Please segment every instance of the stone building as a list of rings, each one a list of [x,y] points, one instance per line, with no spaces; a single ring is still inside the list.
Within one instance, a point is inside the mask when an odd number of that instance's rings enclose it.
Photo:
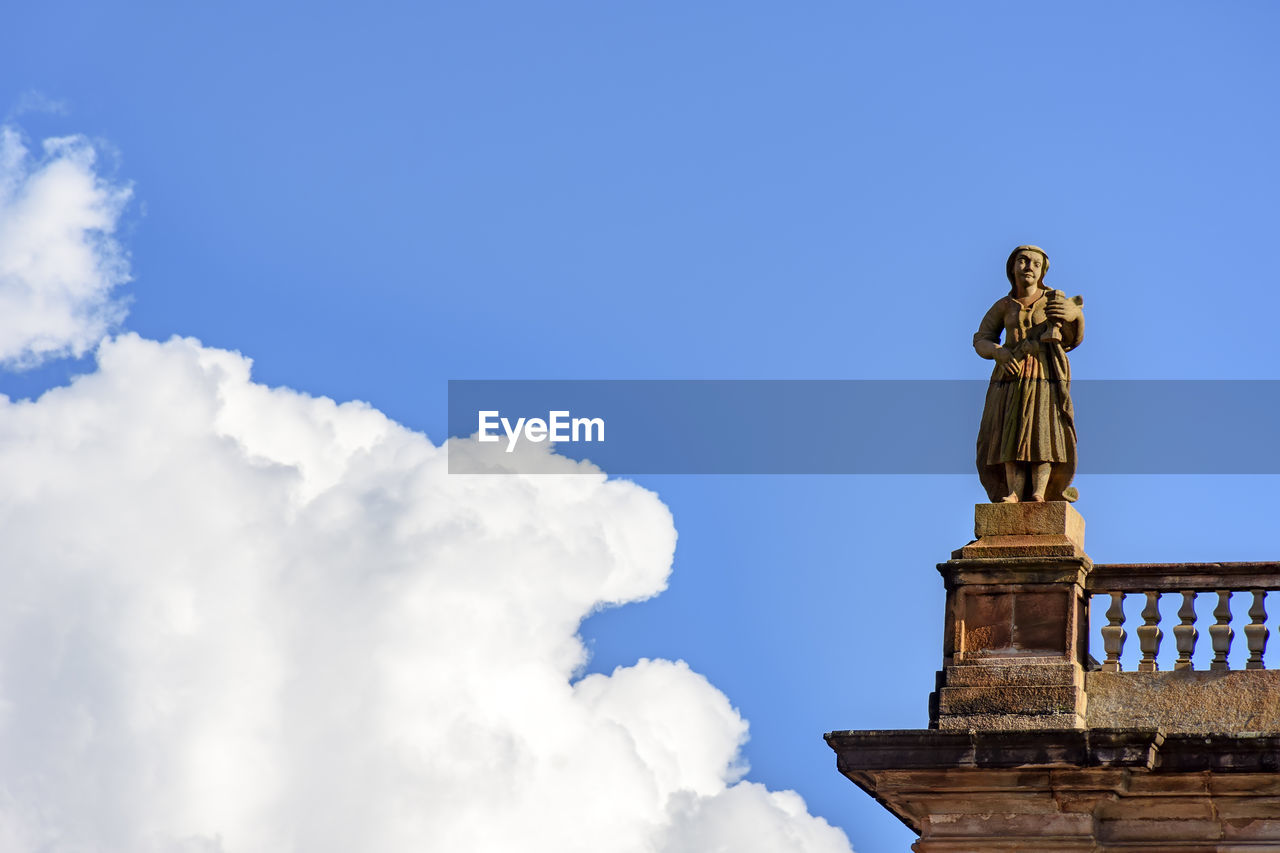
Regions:
[[[1070,503],[978,504],[975,539],[938,567],[946,587],[942,668],[930,701],[929,730],[837,731],[825,735],[842,773],[921,836],[912,849],[921,853],[996,851],[1280,851],[1280,672],[1263,668],[1267,635],[1266,592],[1280,589],[1280,563],[1250,563],[1094,565],[1084,551],[1084,521]],[[1123,668],[1126,596],[1143,603],[1140,625],[1132,626],[1139,648],[1135,667]],[[1089,651],[1089,600],[1106,607],[1099,663]],[[1213,653],[1207,668],[1192,665],[1197,641],[1205,633]],[[1168,618],[1177,655],[1159,654]],[[1242,627],[1244,649],[1232,653],[1234,622]],[[1197,599],[1201,615],[1213,617],[1205,632],[1197,625]],[[1158,657],[1173,665],[1162,672]]]

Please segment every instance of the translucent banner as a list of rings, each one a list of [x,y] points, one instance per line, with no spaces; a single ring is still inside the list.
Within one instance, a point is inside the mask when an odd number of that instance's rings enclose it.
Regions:
[[[451,474],[539,473],[538,457],[520,451],[536,445],[553,445],[557,454],[593,463],[611,474],[962,474],[974,472],[976,438],[988,382],[973,380],[450,380],[447,423],[450,437],[473,437],[490,451],[479,455],[449,451]],[[1280,380],[1077,380],[1071,384],[1080,474],[1280,474]]]

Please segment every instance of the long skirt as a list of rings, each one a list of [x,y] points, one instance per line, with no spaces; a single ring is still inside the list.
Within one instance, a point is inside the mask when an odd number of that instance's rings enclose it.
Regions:
[[[1019,376],[993,378],[988,388],[978,436],[976,460],[980,478],[991,500],[996,502],[1007,493],[1004,462],[1048,462],[1052,464],[1046,500],[1075,500],[1075,490],[1069,488],[1076,466],[1076,434],[1068,379],[1062,380],[1053,377],[1070,375],[1060,348],[1053,347],[1058,352],[1026,357]]]

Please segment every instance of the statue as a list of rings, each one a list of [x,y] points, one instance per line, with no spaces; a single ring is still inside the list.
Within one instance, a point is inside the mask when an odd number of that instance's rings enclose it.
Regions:
[[[1080,344],[1083,334],[1082,296],[1067,299],[1062,291],[1049,289],[1043,282],[1050,265],[1047,255],[1040,247],[1025,245],[1015,248],[1006,262],[1006,273],[1013,289],[987,311],[972,342],[979,357],[996,360],[987,392],[977,442],[977,470],[991,502],[1047,501],[1076,501],[1078,492],[1070,484],[1076,469],[1076,436],[1070,391],[1070,369],[1066,354]]]

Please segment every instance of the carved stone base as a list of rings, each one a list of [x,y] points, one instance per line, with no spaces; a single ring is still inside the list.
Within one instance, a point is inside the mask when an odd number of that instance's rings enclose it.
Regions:
[[[1056,660],[1043,662],[1030,661],[958,664],[944,670],[945,685],[938,689],[937,727],[943,729],[1045,729],[1082,728],[1085,723],[1084,673],[1076,665]]]
[[[1047,729],[1080,728],[1085,725],[1086,699],[1082,666],[1087,638],[1087,603],[1082,589],[1091,564],[1083,549],[1084,521],[1069,503],[978,504],[975,511],[976,541],[955,552],[952,560],[938,566],[948,589],[944,633],[944,663],[930,707],[931,727],[941,729]]]
[[[979,504],[975,506],[975,541],[953,553],[953,558],[1048,557],[1054,556],[1077,557],[1084,555],[1084,519],[1068,502],[1009,503]]]

